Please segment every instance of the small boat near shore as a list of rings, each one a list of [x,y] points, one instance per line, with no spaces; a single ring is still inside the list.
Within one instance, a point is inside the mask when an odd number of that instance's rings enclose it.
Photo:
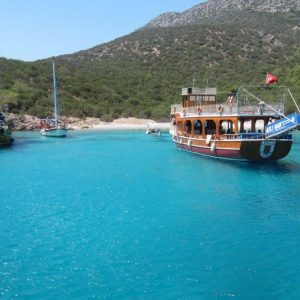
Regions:
[[[66,128],[66,124],[60,119],[59,115],[60,109],[60,105],[57,86],[57,81],[55,71],[55,65],[54,60],[52,64],[53,70],[53,90],[54,112],[54,117],[43,119],[41,120],[40,125],[40,132],[43,136],[52,137],[66,137],[68,129]]]
[[[147,126],[146,133],[148,135],[155,135],[159,136],[161,135],[161,131],[160,129],[153,126],[151,127],[149,123],[147,123],[146,126]]]
[[[252,87],[260,95],[256,96],[249,88],[243,87],[226,95],[227,101],[219,100],[216,88],[205,88],[191,87],[182,89],[182,104],[171,105],[171,112],[172,122],[170,131],[177,148],[197,154],[217,158],[242,161],[269,161],[281,159],[289,154],[293,141],[291,132],[300,128],[300,118],[299,109],[289,89],[284,87]],[[285,106],[288,96],[292,98],[299,112],[285,115]],[[280,88],[282,90],[279,95],[274,93]]]
[[[14,140],[12,136],[12,133],[4,123],[5,119],[5,117],[1,111],[0,113],[0,147],[7,146],[11,145],[12,144]]]

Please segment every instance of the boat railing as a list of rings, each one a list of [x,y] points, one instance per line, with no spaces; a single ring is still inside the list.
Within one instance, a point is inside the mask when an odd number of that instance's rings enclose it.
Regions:
[[[230,134],[226,134],[222,135],[222,139],[231,140],[258,140],[265,139],[266,137],[264,133],[256,132],[249,132],[251,133],[246,133]],[[292,134],[283,134],[276,137],[278,139],[292,140]]]
[[[182,104],[176,104],[171,106],[171,114],[179,113],[184,114],[209,114],[230,115],[234,114],[249,115],[257,115],[255,116],[264,115],[273,115],[277,113],[284,113],[284,106],[276,104],[264,105],[265,104],[257,105],[249,105],[239,106],[238,103],[222,103],[220,104],[206,104],[202,106],[197,106],[183,107]]]
[[[238,113],[241,114],[264,115],[273,115],[277,113],[284,113],[284,105],[273,104],[267,105],[263,104],[259,104],[257,105],[247,105],[239,106],[238,109]]]
[[[264,139],[265,137],[266,136],[262,133],[240,133],[236,134],[234,133],[232,134],[222,134],[221,136],[215,135],[217,136],[213,136],[213,140],[214,138],[214,137],[219,140],[253,140]]]
[[[237,133],[230,134],[226,134],[218,135],[212,134],[212,140],[261,140],[266,138],[265,134],[260,132],[250,132],[248,133],[241,133],[235,134]],[[175,128],[172,134],[179,136],[182,136],[188,138],[196,139],[199,138],[206,139],[206,135],[204,135],[190,134],[185,132],[179,131],[176,132]],[[292,134],[288,133],[280,135],[275,138],[278,139],[292,140]]]
[[[200,114],[198,115],[205,114],[213,114],[211,115],[218,114],[232,114],[237,113],[238,109],[238,105],[236,104],[206,104],[202,106],[197,106],[183,107],[182,104],[176,104],[171,106],[171,114],[179,113],[184,114]]]
[[[242,140],[250,140],[263,139],[265,138],[265,134],[264,133],[256,132],[251,132],[249,133],[241,133],[237,134],[237,139]]]

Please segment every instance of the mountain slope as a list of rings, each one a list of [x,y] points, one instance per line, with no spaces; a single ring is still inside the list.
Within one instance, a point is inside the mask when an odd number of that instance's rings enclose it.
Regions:
[[[144,28],[163,27],[178,26],[201,23],[202,19],[215,18],[226,15],[228,13],[238,13],[242,11],[255,12],[259,13],[264,12],[274,13],[300,11],[300,2],[297,0],[247,0],[249,1],[241,0],[209,0],[207,1],[195,6],[188,10],[182,13],[171,12],[163,14],[155,18],[143,27]]]
[[[295,11],[271,13],[262,11],[240,10],[236,11],[228,11],[215,18],[205,18],[196,23],[164,27],[148,27],[137,31],[108,43],[70,55],[66,55],[55,58],[62,102],[63,114],[82,117],[89,116],[100,117],[104,120],[110,120],[121,116],[126,117],[130,116],[159,119],[168,117],[170,103],[180,102],[180,87],[191,85],[194,71],[196,75],[198,85],[203,86],[207,84],[217,86],[219,90],[225,92],[244,84],[262,84],[268,71],[279,75],[281,84],[289,84],[297,99],[300,99],[299,53],[300,43],[300,11]],[[18,112],[23,111],[40,116],[50,114],[52,110],[52,102],[51,95],[48,91],[51,86],[51,62],[46,60],[29,63],[0,59],[0,104],[8,103],[11,111]],[[214,4],[233,2],[215,0]]]

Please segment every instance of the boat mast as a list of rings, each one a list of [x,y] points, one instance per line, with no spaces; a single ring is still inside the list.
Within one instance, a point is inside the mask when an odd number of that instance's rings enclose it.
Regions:
[[[54,114],[55,122],[55,126],[58,126],[58,114],[57,110],[58,112],[57,97],[57,87],[55,71],[55,64],[53,59],[52,63],[53,61],[53,89],[54,105]]]
[[[195,84],[196,80],[195,72],[194,70],[193,78],[192,83],[193,81],[193,90],[195,88]]]

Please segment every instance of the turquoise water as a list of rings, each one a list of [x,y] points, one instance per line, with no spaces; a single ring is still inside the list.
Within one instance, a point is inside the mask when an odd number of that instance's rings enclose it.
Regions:
[[[292,151],[287,158],[273,164],[231,163],[197,156],[175,149],[168,135],[160,137],[148,136],[141,132],[72,132],[67,139],[53,139],[40,137],[38,133],[15,133],[16,142],[14,147],[0,150],[1,174],[0,197],[0,299],[273,299],[300,299],[300,135],[296,137]]]

